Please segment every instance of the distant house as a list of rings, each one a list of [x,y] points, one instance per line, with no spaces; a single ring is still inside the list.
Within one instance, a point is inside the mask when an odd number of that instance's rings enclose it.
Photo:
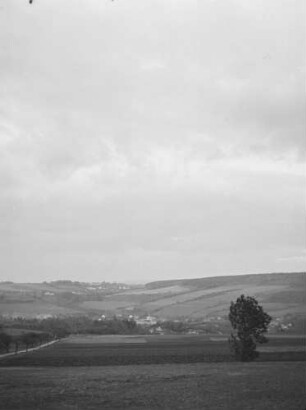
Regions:
[[[187,334],[194,335],[198,335],[200,332],[198,330],[194,330],[190,329],[191,330],[188,330]]]
[[[164,334],[164,330],[160,327],[162,326],[156,326],[158,327],[153,327],[149,329],[149,333],[152,334],[158,334],[162,335]]]
[[[136,323],[140,325],[145,325],[149,326],[154,325],[157,323],[157,319],[155,317],[151,316],[146,316],[145,318],[137,319],[136,318]]]

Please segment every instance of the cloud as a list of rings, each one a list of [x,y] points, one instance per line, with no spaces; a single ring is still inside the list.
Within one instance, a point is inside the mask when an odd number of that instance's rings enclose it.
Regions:
[[[302,47],[305,43],[301,1],[294,1],[294,6],[278,1],[267,4],[262,2],[176,1],[120,2],[80,1],[77,8],[72,0],[36,2],[35,7],[13,0],[2,8],[0,15],[0,73],[1,77],[0,124],[1,241],[1,268],[7,278],[43,278],[55,275],[81,278],[86,271],[94,278],[133,277],[138,278],[185,276],[240,272],[300,267],[301,261],[284,259],[301,249],[305,236],[300,222],[303,217],[305,133],[304,65]]]
[[[140,64],[140,69],[143,70],[148,71],[163,70],[166,66],[164,62],[158,59],[151,59],[147,60],[142,60]]]

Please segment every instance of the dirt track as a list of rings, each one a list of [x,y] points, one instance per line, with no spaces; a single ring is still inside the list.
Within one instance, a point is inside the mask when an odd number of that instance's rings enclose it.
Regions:
[[[51,345],[59,341],[59,339],[56,339],[44,344],[31,348],[24,350],[20,350],[16,352],[12,352],[0,355],[0,360],[7,357],[12,356],[14,356],[18,354],[27,353],[38,350]]]

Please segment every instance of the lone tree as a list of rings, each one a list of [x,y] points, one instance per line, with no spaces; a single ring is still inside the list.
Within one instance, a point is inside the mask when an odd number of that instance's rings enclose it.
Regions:
[[[236,358],[242,361],[253,361],[259,354],[256,350],[257,343],[262,344],[268,341],[264,334],[267,332],[268,326],[272,319],[263,309],[258,303],[256,299],[252,297],[241,295],[235,302],[231,302],[229,315],[229,319],[234,330],[229,339],[229,343],[231,350]]]

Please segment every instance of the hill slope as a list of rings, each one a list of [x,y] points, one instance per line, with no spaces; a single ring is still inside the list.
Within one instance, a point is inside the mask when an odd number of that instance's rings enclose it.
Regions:
[[[227,316],[230,302],[243,294],[256,297],[270,315],[275,319],[280,318],[282,323],[292,321],[298,322],[306,320],[306,273],[276,273],[266,274],[216,277],[152,282],[140,287],[117,287],[108,292],[97,285],[95,290],[88,284],[84,284],[64,282],[60,284],[0,284],[0,310],[2,314],[33,316],[41,314],[80,314],[112,315],[116,314],[137,316],[152,315],[159,319],[185,319],[209,321],[221,320]]]
[[[288,316],[306,316],[306,273],[277,273],[273,274],[266,274],[218,277],[194,279],[163,281],[149,283],[141,289],[129,290],[106,298],[94,307],[104,310],[112,309],[122,313],[128,311],[138,313],[144,312],[157,317],[173,319],[182,318],[200,318],[207,319],[227,315],[230,302],[242,294],[256,297],[265,308],[274,318]]]
[[[163,297],[149,305],[153,311],[157,311],[168,316],[178,315],[196,317],[210,316],[227,314],[230,301],[234,300],[242,294],[244,294],[256,297],[274,317],[289,314],[294,314],[303,315],[306,310],[306,273],[276,273],[274,274],[265,274],[206,278],[186,280],[181,280],[161,282],[153,282],[146,285],[146,289],[162,292],[163,289],[180,288],[180,292],[176,292],[174,295]]]

